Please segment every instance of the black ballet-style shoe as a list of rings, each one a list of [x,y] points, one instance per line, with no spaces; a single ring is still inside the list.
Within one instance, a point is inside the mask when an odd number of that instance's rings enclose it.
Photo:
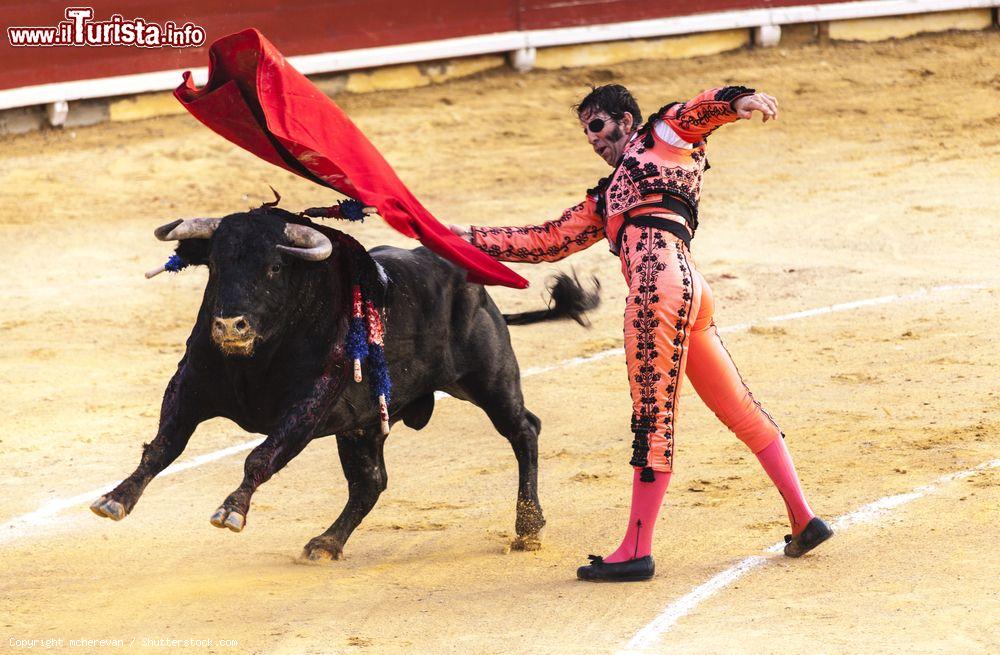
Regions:
[[[653,559],[648,555],[644,557],[615,563],[604,563],[602,556],[588,555],[591,564],[577,568],[577,578],[584,581],[605,582],[619,582],[648,580],[654,576],[655,566]]]
[[[786,544],[783,551],[786,556],[795,558],[800,557],[830,538],[834,533],[827,523],[818,517],[813,517],[800,534],[796,536],[788,535],[784,537]]]

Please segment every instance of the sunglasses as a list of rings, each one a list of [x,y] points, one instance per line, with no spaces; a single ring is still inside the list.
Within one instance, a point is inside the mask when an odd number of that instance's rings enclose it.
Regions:
[[[590,121],[586,126],[588,131],[592,133],[596,134],[602,131],[606,127],[606,122],[602,119],[598,118]]]

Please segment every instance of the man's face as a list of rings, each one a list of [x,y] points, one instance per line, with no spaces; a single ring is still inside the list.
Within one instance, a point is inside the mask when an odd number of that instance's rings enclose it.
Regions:
[[[630,113],[626,111],[621,121],[615,122],[606,112],[586,110],[578,116],[585,135],[594,150],[608,165],[613,166],[617,163],[628,141],[632,126],[633,119]]]

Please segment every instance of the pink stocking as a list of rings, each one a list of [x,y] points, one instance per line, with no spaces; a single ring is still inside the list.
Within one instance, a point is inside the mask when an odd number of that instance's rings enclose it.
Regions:
[[[793,535],[798,535],[815,515],[810,508],[805,498],[801,487],[789,452],[782,437],[777,437],[773,442],[755,455],[768,475],[777,488],[785,503]]]
[[[641,469],[637,468],[634,470],[632,498],[629,524],[623,540],[618,549],[603,560],[608,563],[612,563],[645,557],[651,553],[651,549],[653,533],[664,495],[667,489],[671,476],[670,472],[654,472],[655,480],[651,482],[640,481]]]

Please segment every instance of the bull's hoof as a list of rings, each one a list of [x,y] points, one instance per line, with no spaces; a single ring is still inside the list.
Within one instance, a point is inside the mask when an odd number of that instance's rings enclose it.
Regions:
[[[535,534],[520,535],[513,539],[510,544],[510,549],[513,551],[536,551],[541,549],[542,545],[539,533],[533,533]]]
[[[314,561],[329,561],[342,559],[343,555],[343,546],[331,538],[317,537],[308,542],[303,551],[302,558]]]
[[[90,505],[90,509],[99,516],[110,518],[116,521],[120,521],[125,517],[127,513],[123,504],[114,500],[109,499],[104,495]]]
[[[212,516],[210,520],[213,525],[219,528],[226,528],[234,532],[240,532],[244,528],[246,519],[244,515],[221,506]]]

